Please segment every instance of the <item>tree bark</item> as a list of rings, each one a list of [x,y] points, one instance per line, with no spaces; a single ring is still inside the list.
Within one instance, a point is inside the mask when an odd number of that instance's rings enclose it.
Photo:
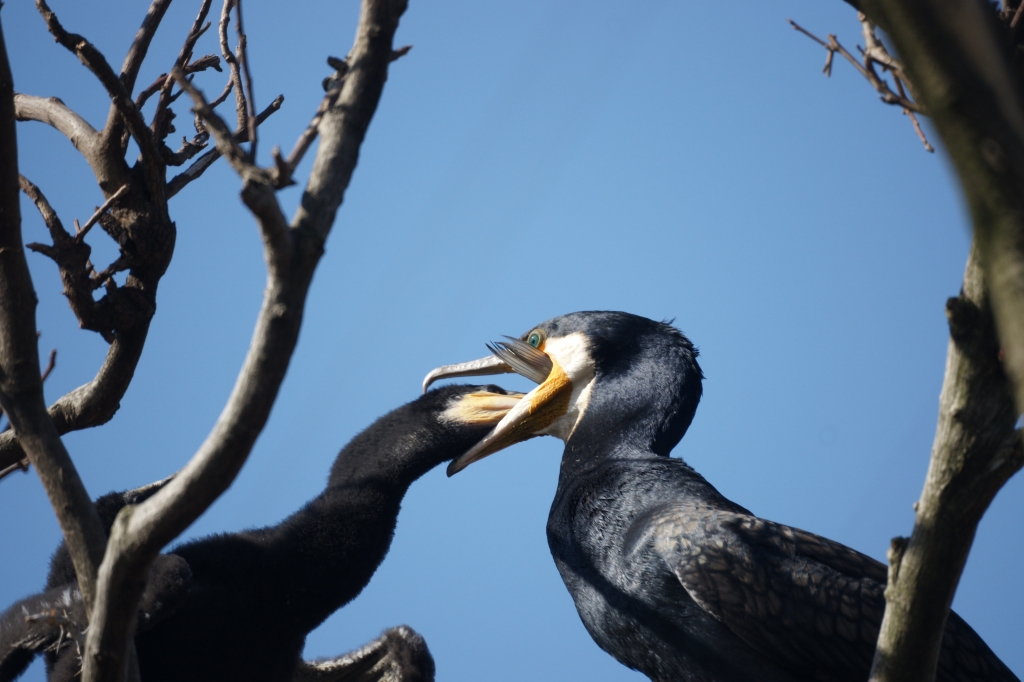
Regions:
[[[921,103],[926,107],[951,157],[972,213],[974,239],[961,295],[947,304],[951,335],[936,438],[922,496],[916,505],[915,527],[910,539],[895,538],[891,549],[886,608],[870,678],[877,682],[929,682],[933,681],[946,618],[978,524],[994,495],[1024,462],[1019,434],[1013,433],[1017,417],[1024,409],[1024,113],[1020,86],[1011,68],[1009,43],[990,6],[980,0],[861,0],[851,3],[889,34]]]
[[[273,174],[254,166],[225,125],[179,72],[179,84],[197,101],[197,109],[214,136],[218,151],[236,168],[243,180],[242,199],[255,217],[263,239],[268,281],[252,343],[234,389],[215,427],[195,455],[165,488],[137,507],[125,507],[115,521],[99,575],[97,604],[90,622],[83,665],[84,682],[120,682],[126,673],[126,653],[146,573],[161,549],[197,518],[233,482],[269,415],[298,339],[309,284],[358,158],[358,152],[381,95],[393,52],[392,41],[406,0],[363,0],[356,40],[348,59],[350,65],[340,96],[321,122],[321,142],[299,211],[289,227],[276,200]]]
[[[22,446],[36,469],[57,515],[79,578],[81,592],[88,612],[94,603],[96,574],[102,558],[106,541],[105,533],[91,501],[49,416],[44,402],[38,357],[35,311],[37,301],[25,257],[20,228],[19,185],[13,82],[0,23],[0,401]]]

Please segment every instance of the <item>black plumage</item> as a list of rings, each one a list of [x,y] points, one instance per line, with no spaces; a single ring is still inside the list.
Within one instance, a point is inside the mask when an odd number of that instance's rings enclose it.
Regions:
[[[300,661],[306,634],[363,590],[390,547],[402,499],[410,484],[429,470],[477,442],[517,399],[497,387],[450,386],[432,392],[380,418],[343,448],[331,470],[325,491],[276,526],[211,536],[179,545],[156,563],[140,608],[136,645],[143,682],[176,681],[261,681],[365,679],[352,674],[377,668],[382,655],[389,654],[405,680],[433,680],[434,665],[423,641],[408,628],[395,628],[364,649],[334,661],[311,664]],[[0,622],[0,679],[13,679],[27,663],[25,651],[38,651],[82,624],[84,617],[70,561],[63,549],[54,556],[46,592],[14,605]],[[144,492],[114,493],[99,500],[98,509],[108,527],[121,506],[152,494],[153,488]],[[64,654],[52,667],[51,680],[71,680],[79,662],[74,642],[65,639]],[[25,614],[50,612],[52,619],[26,623]]]
[[[546,529],[552,555],[588,632],[607,653],[654,680],[804,682],[827,680],[861,682],[867,679],[883,612],[887,569],[883,564],[831,540],[757,517],[726,498],[682,460],[667,456],[689,427],[702,393],[702,373],[691,341],[671,325],[617,312],[582,312],[544,322],[508,346],[527,344],[545,352],[555,366],[547,380],[524,397],[520,406],[482,442],[450,465],[450,474],[480,458],[531,435],[554,434],[566,441],[558,485]],[[949,614],[937,676],[941,682],[1017,681],[1016,677],[960,617]],[[532,418],[557,400],[561,417]],[[459,364],[428,375],[428,380],[459,372]],[[498,343],[498,359],[507,354]]]

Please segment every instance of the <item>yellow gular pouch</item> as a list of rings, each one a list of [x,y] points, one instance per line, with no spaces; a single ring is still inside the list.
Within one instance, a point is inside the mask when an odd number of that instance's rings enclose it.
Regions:
[[[552,369],[547,379],[539,386],[524,397],[523,405],[516,410],[518,418],[477,453],[475,460],[492,454],[512,445],[532,438],[548,427],[568,411],[573,386],[568,376],[560,365],[552,357]],[[501,430],[501,425],[496,429]]]

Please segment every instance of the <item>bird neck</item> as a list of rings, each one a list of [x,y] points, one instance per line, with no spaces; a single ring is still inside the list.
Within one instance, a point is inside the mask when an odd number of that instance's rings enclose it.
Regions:
[[[346,491],[366,487],[389,491],[401,498],[412,483],[428,471],[459,452],[453,452],[435,419],[420,421],[399,418],[405,415],[392,413],[359,434],[341,451],[332,466],[325,495],[335,489]]]
[[[311,629],[356,596],[368,582],[390,547],[402,499],[411,484],[430,469],[456,454],[433,423],[412,423],[396,410],[360,434],[341,451],[332,468],[326,490],[274,529],[268,529],[268,543],[273,547],[279,578],[287,585],[289,610],[301,628]]]
[[[637,459],[668,455],[683,436],[691,423],[702,393],[700,368],[691,360],[674,372],[660,371],[659,367],[636,367],[635,371],[626,373],[597,373],[589,402],[575,429],[567,440],[562,461],[562,477],[571,477],[612,457],[619,459]]]

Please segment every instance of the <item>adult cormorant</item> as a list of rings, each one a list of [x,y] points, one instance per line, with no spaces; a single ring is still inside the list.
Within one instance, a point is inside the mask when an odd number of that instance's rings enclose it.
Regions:
[[[135,641],[143,681],[289,682],[374,679],[433,680],[434,663],[421,638],[406,627],[394,628],[366,647],[334,661],[307,663],[300,659],[306,635],[339,608],[354,598],[366,585],[390,548],[402,498],[411,484],[430,469],[456,456],[481,439],[521,396],[493,386],[453,386],[436,390],[383,416],[344,447],[333,464],[325,491],[276,526],[206,537],[180,545],[157,559],[141,603]],[[62,547],[54,557],[46,591],[12,606],[0,619],[0,680],[16,679],[39,650],[57,647],[59,656],[50,673],[50,680],[72,680],[80,669],[75,639],[84,625],[84,615],[70,558]],[[121,506],[141,501],[155,491],[156,487],[106,495],[96,505],[108,527]],[[393,670],[382,670],[381,658],[387,656],[408,659],[385,661]]]
[[[702,374],[693,344],[673,326],[622,312],[580,312],[549,320],[516,339],[493,344],[491,358],[439,368],[428,375],[423,387],[442,377],[518,372],[541,384],[522,399],[487,436],[448,467],[449,476],[491,453],[535,435],[554,435],[565,442],[558,485],[547,526],[549,548],[585,626],[598,645],[627,666],[660,681],[864,682],[868,677],[884,606],[887,566],[838,543],[808,532],[761,519],[726,498],[683,461],[668,456],[690,425],[702,393]],[[960,617],[949,613],[936,679],[945,682],[1010,682],[1018,679]]]

